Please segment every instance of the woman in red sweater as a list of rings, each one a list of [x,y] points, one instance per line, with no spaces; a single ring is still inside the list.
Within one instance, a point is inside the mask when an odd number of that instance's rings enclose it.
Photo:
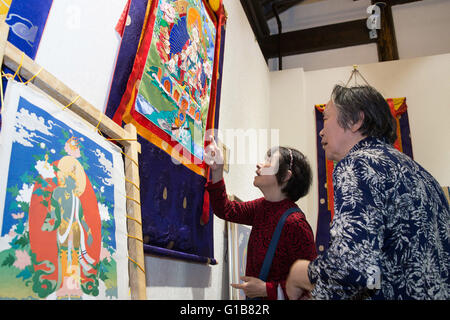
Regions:
[[[223,178],[223,155],[211,136],[211,143],[206,149],[205,162],[210,166],[211,174],[211,180],[206,187],[209,193],[213,212],[220,218],[228,221],[253,226],[248,242],[246,276],[240,277],[244,284],[231,284],[234,288],[243,289],[248,298],[287,299],[285,284],[291,265],[298,259],[303,259],[311,261],[317,257],[312,230],[301,210],[290,214],[286,220],[280,237],[266,282],[262,281],[258,277],[273,234],[280,218],[286,210],[293,207],[298,208],[295,202],[308,193],[312,179],[312,173],[308,162],[304,155],[295,149],[282,147],[273,148],[268,151],[265,163],[258,164],[253,184],[261,190],[264,197],[252,201],[244,202],[229,201]]]

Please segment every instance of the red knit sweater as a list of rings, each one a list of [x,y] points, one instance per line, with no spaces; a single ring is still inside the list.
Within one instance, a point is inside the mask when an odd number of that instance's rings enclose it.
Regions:
[[[223,180],[213,184],[209,183],[205,186],[209,192],[213,212],[218,217],[228,221],[252,226],[252,230],[248,241],[246,275],[258,278],[272,235],[281,216],[287,209],[297,206],[294,202],[288,199],[277,202],[271,202],[263,198],[245,202],[230,201],[227,196],[225,185]],[[294,212],[286,219],[271,266],[266,285],[268,299],[277,299],[277,288],[280,283],[287,300],[285,284],[291,265],[298,259],[314,260],[317,254],[314,243],[313,233],[311,228],[302,212]]]

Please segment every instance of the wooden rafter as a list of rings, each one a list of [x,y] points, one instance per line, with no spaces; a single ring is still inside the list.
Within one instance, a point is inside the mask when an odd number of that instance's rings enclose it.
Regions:
[[[277,4],[277,12],[280,13],[302,2],[301,0],[240,0],[265,59],[319,51],[372,43],[377,43],[379,57],[379,61],[385,61],[398,59],[398,52],[392,15],[392,6],[401,5],[423,0],[381,0],[378,2],[384,2],[388,5],[382,10],[382,29],[378,31],[378,39],[373,40],[368,36],[369,31],[366,26],[366,19],[358,20],[301,30],[282,33],[279,40],[277,35],[270,35],[267,22],[270,19],[274,17],[274,13],[271,9],[273,3]],[[373,4],[379,1],[372,1]]]
[[[351,46],[366,44],[376,42],[370,38],[366,24],[366,19],[362,19],[353,21],[324,26],[303,30],[294,31],[281,34],[280,39],[280,51],[282,56],[286,56],[313,52],[322,50],[326,50]],[[261,43],[261,48],[266,59],[273,58],[278,56],[278,35],[266,37]]]
[[[277,10],[279,14],[295,6],[303,1],[304,0],[281,0],[277,1],[263,1],[262,5],[264,12],[264,16],[266,20],[268,20],[274,17],[274,13],[272,9],[272,5],[274,4],[277,6]]]
[[[385,61],[398,60],[399,56],[396,38],[393,18],[392,13],[392,6],[388,1],[386,5],[381,10],[381,28],[378,32],[377,46],[378,56],[379,61]],[[377,1],[372,0],[372,4],[375,4]],[[407,1],[411,3],[411,0]]]
[[[253,32],[255,36],[258,41],[263,38],[269,35],[270,33],[267,21],[264,17],[262,12],[262,8],[258,0],[241,0],[241,4],[252,28]]]

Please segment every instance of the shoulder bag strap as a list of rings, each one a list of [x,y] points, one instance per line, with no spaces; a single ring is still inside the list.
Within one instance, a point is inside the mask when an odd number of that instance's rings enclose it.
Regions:
[[[300,209],[297,207],[293,207],[286,210],[281,217],[272,236],[272,238],[267,251],[265,257],[259,276],[260,280],[266,281],[272,264],[272,262],[277,246],[285,221],[288,216],[294,212],[300,212]]]

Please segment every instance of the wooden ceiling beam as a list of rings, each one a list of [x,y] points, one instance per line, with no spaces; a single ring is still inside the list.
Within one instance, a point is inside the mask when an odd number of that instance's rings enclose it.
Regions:
[[[366,24],[366,19],[352,21],[300,30],[280,34],[280,39],[278,39],[279,35],[275,35],[269,36],[260,41],[261,49],[266,59],[278,57],[279,52],[284,56],[300,54],[345,47],[373,43],[377,39],[370,39],[368,30]]]
[[[388,1],[385,7],[381,9],[381,29],[377,30],[378,36],[377,43],[378,59],[381,63],[381,61],[385,61],[398,60],[399,56],[396,38],[393,18],[391,5]],[[374,4],[378,1],[372,0],[372,4]]]
[[[257,18],[261,28],[263,36],[267,36],[271,33],[270,32],[268,25],[267,20],[264,15],[264,11],[261,2],[258,0],[251,0],[253,4],[254,9],[256,13]]]
[[[386,2],[388,4],[392,6],[404,4],[420,1],[423,1],[421,0],[385,0],[387,1],[383,1],[381,2]]]
[[[275,15],[272,9],[272,4],[276,4],[278,13],[279,14],[297,5],[304,0],[282,0],[280,1],[268,1],[261,3],[263,4],[264,14],[265,19],[268,20],[274,17]],[[270,3],[270,7],[268,10],[267,7]]]

